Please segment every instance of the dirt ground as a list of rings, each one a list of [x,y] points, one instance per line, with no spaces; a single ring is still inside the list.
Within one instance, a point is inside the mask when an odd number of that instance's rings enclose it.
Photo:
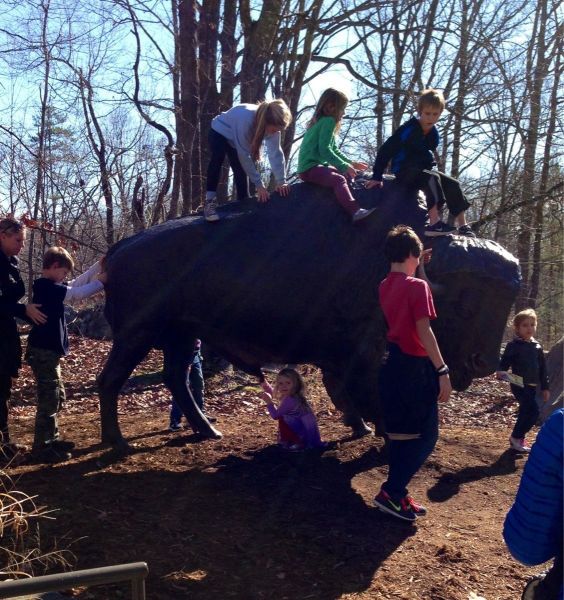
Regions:
[[[22,464],[5,469],[17,488],[54,511],[50,520],[40,520],[42,549],[65,549],[75,569],[138,561],[148,562],[147,598],[154,599],[330,600],[334,599],[517,600],[527,579],[542,568],[528,569],[513,561],[505,548],[501,534],[504,516],[512,503],[526,459],[508,450],[507,441],[515,410],[508,388],[491,378],[477,382],[466,392],[456,393],[442,409],[441,436],[435,451],[411,485],[411,494],[428,507],[430,513],[414,525],[393,520],[372,508],[372,501],[386,475],[386,462],[380,438],[353,439],[327,398],[316,369],[301,366],[324,438],[331,446],[324,452],[288,453],[275,446],[275,422],[268,417],[254,381],[245,374],[215,375],[207,380],[207,405],[224,437],[218,441],[200,440],[188,430],[176,434],[167,431],[169,396],[158,377],[161,357],[155,351],[137,371],[120,398],[120,417],[123,433],[136,447],[132,455],[119,459],[99,443],[99,425],[94,380],[110,344],[72,337],[73,355],[62,362],[68,400],[60,419],[61,430],[78,445],[71,461],[55,465]],[[13,438],[31,444],[33,427],[33,383],[27,368],[20,378],[11,415]],[[85,599],[128,598],[129,594],[126,585],[68,592]]]

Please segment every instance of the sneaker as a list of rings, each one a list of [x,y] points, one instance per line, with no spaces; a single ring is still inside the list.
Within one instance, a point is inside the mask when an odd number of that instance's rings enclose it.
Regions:
[[[74,442],[61,439],[58,439],[53,441],[50,445],[53,449],[54,448],[59,451],[66,452],[73,450],[76,447]]]
[[[509,443],[511,448],[519,452],[530,452],[531,448],[527,444],[525,438],[519,439],[513,437],[509,437]]]
[[[360,208],[354,213],[354,214],[352,218],[353,223],[355,223],[364,219],[370,215],[371,213],[375,211],[375,208],[368,209]]]
[[[442,236],[451,235],[457,232],[457,229],[441,221],[439,221],[433,225],[426,227],[425,232],[425,236],[430,237],[437,237]]]
[[[417,517],[411,505],[405,497],[398,502],[394,502],[384,490],[381,490],[378,495],[374,499],[374,506],[379,510],[405,521],[414,522]]]
[[[217,213],[217,201],[215,198],[210,200],[205,200],[204,205],[204,217],[206,221],[211,222],[215,222],[219,220],[219,216]]]
[[[184,429],[183,425],[181,423],[175,422],[177,423],[170,423],[169,428],[169,429],[171,432],[175,432],[180,431]]]
[[[426,516],[427,512],[427,508],[422,505],[418,504],[411,496],[407,495],[404,500],[410,505],[413,512],[415,513],[416,517],[421,517]]]
[[[475,233],[473,231],[470,225],[466,224],[467,225],[463,225],[458,228],[458,234],[461,235],[468,237],[476,238],[477,237]]]

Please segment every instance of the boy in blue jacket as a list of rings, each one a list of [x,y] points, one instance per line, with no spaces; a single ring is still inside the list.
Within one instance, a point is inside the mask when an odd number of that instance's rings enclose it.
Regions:
[[[475,237],[471,228],[466,222],[465,211],[471,206],[462,191],[458,181],[434,169],[436,165],[433,153],[441,140],[436,125],[445,107],[444,94],[430,87],[421,93],[418,103],[418,116],[410,119],[398,128],[386,141],[378,151],[374,166],[372,179],[365,184],[367,188],[383,186],[382,175],[391,160],[391,171],[402,184],[422,190],[425,194],[429,211],[430,225],[424,233],[429,238],[457,233],[457,229],[451,224],[458,222],[458,234]],[[446,202],[449,212],[449,225],[440,220],[439,212]]]

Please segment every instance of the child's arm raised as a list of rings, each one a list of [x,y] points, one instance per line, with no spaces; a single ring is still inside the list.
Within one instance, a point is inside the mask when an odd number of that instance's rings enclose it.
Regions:
[[[99,261],[93,265],[84,273],[68,283],[64,302],[69,303],[82,300],[100,291],[102,291],[104,287],[102,281],[95,279],[101,272],[101,262]]]

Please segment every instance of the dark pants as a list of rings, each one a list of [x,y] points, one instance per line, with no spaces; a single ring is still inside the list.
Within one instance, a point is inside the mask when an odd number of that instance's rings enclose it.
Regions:
[[[395,344],[389,344],[386,364],[382,366],[379,378],[379,389],[386,433],[391,436],[398,434],[418,436],[414,439],[389,439],[388,444],[389,468],[388,480],[381,487],[397,502],[408,494],[407,486],[412,478],[432,452],[438,439],[438,378],[431,362],[427,357],[418,357],[405,354]]]
[[[351,216],[359,210],[360,206],[354,198],[349,187],[347,178],[334,167],[315,166],[300,174],[300,178],[305,182],[312,183],[328,188],[332,189],[338,202],[345,210]]]
[[[0,443],[9,443],[8,418],[8,403],[11,395],[12,379],[11,374],[0,372]]]
[[[520,440],[528,433],[535,424],[539,416],[539,411],[536,399],[536,387],[528,386],[527,385],[523,388],[517,386],[511,385],[511,390],[519,405],[518,417],[511,435],[515,438]]]
[[[33,448],[40,450],[59,438],[57,416],[65,400],[65,390],[61,376],[60,363],[61,355],[48,349],[28,347],[26,355],[27,361],[31,367],[36,380],[37,392],[37,407]]]
[[[196,352],[192,362],[188,367],[188,371],[186,380],[186,384],[190,389],[196,403],[202,412],[204,412],[204,379],[202,365],[202,357],[200,352]],[[177,403],[173,399],[170,417],[170,423],[173,424],[180,423],[183,413]]]
[[[237,197],[239,201],[243,200],[249,196],[249,180],[247,174],[241,164],[236,149],[229,144],[227,138],[210,128],[208,136],[210,151],[210,159],[207,172],[206,192],[216,192],[224,160],[227,155],[233,174]]]
[[[411,169],[407,169],[397,174],[398,182],[411,187],[422,190],[425,194],[427,199],[427,208],[429,209],[436,205],[439,211],[441,210],[446,203],[450,214],[455,217],[469,208],[470,204],[462,191],[460,184],[457,180],[441,172],[432,170]]]

